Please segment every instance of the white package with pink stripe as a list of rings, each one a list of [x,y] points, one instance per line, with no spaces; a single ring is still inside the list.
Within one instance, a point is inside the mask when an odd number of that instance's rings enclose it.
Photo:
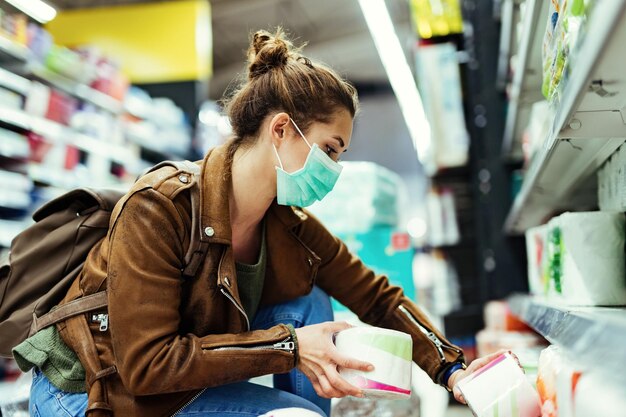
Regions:
[[[475,417],[541,417],[541,409],[538,394],[528,381],[516,361],[508,352],[499,356],[491,362],[458,383],[459,388]]]
[[[374,370],[368,372],[344,368],[340,370],[340,375],[350,383],[362,389],[365,396],[369,398],[401,399],[408,398],[411,392],[412,341],[411,336],[405,333],[393,330],[367,326],[369,327],[355,327],[336,333],[335,342],[338,350],[345,355],[374,365]]]

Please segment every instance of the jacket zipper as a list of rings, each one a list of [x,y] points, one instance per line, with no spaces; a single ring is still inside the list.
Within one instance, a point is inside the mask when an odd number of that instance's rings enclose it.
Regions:
[[[224,286],[219,286],[220,290],[235,306],[241,313],[244,317],[246,321],[247,327],[247,331],[250,331],[251,328],[249,319],[245,311],[244,310],[236,301],[223,287]]]
[[[207,388],[205,388],[203,389],[195,395],[181,407],[171,416],[174,417],[180,414],[180,412],[194,401],[201,395],[205,392]]]
[[[292,353],[295,349],[295,343],[292,341],[290,341],[291,337],[289,337],[281,342],[280,342],[269,345],[251,346],[248,347],[244,346],[228,346],[211,349],[209,350],[216,351],[241,350],[278,350]]]
[[[238,347],[230,346],[217,348],[212,350],[216,351],[237,350],[245,349],[246,350],[275,350],[286,351],[292,353],[295,349],[295,343],[289,339],[291,339],[290,337],[281,342],[275,343],[271,345],[267,345],[247,347]],[[174,417],[179,414],[185,408],[199,397],[208,388],[204,388],[188,401],[171,416]]]
[[[444,348],[451,350],[458,353],[462,353],[461,350],[449,345],[442,342],[434,333],[417,321],[415,317],[401,304],[398,308],[411,322],[434,344],[440,356],[441,362],[447,362],[444,354],[443,349]]]

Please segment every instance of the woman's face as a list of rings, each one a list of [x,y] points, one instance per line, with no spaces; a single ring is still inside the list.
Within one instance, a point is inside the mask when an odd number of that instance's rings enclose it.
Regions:
[[[350,144],[353,125],[353,119],[348,111],[343,109],[336,112],[333,118],[329,123],[315,122],[311,124],[306,132],[302,132],[312,147],[314,143],[334,161],[338,161],[342,153],[346,151]],[[310,150],[309,146],[302,138],[294,126],[292,121],[287,129],[289,140],[281,145],[280,154],[284,170],[290,173],[298,170],[303,167]]]

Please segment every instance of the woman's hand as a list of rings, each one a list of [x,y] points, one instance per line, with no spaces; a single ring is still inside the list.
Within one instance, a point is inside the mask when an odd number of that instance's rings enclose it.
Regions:
[[[333,335],[352,326],[345,322],[327,322],[295,329],[298,341],[299,355],[299,363],[298,367],[309,379],[318,395],[325,398],[342,397],[349,395],[359,397],[363,396],[361,389],[349,383],[338,374],[338,367],[354,369],[364,371],[371,371],[375,368],[369,363],[357,360],[340,354],[333,342]]]
[[[458,370],[451,375],[448,381],[448,386],[452,389],[455,399],[462,404],[467,404],[457,385],[459,381],[466,378],[476,371],[489,363],[501,355],[505,353],[511,354],[521,368],[518,357],[510,351],[502,350],[475,360],[464,370]]]

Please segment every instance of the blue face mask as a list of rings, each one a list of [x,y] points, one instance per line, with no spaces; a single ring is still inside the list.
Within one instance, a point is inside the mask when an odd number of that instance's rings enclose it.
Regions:
[[[282,162],[275,147],[274,150],[279,161],[280,167],[276,167],[277,175],[277,202],[281,205],[304,207],[310,206],[317,200],[322,200],[333,188],[339,177],[342,170],[342,166],[333,160],[319,148],[317,144],[310,145],[296,124],[291,120],[295,128],[306,143],[309,146],[310,150],[304,165],[301,169],[291,173],[284,171]]]

